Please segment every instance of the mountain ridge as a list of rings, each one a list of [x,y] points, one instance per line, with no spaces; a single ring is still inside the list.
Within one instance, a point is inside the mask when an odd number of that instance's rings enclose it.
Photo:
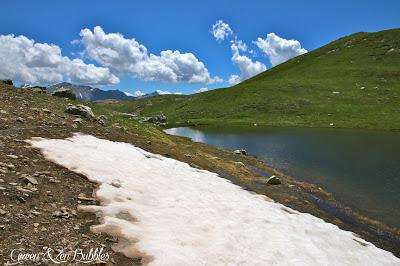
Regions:
[[[129,113],[141,108],[143,115],[152,115],[162,112],[167,116],[171,126],[176,125],[212,124],[284,126],[361,128],[382,129],[400,129],[400,109],[398,103],[400,96],[400,28],[371,33],[359,32],[339,39],[312,51],[291,59],[230,88],[222,88],[188,96],[166,95],[153,98],[151,104],[146,100],[130,101],[106,106]]]

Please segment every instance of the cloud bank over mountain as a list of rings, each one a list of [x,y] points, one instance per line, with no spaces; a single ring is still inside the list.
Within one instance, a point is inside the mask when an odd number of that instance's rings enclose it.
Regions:
[[[217,20],[210,31],[218,43],[232,36],[230,40],[231,45],[232,57],[231,59],[233,64],[239,68],[239,73],[231,75],[228,80],[229,84],[234,85],[242,81],[250,78],[268,69],[267,66],[261,62],[251,58],[255,54],[254,50],[249,50],[247,45],[243,41],[238,39],[237,36],[231,28],[229,24],[221,20]],[[258,37],[257,40],[252,42],[254,44],[261,50],[261,52],[267,56],[272,66],[282,63],[296,56],[303,54],[308,51],[301,47],[300,41],[294,40],[289,40],[282,38],[274,33],[269,33],[265,39]]]
[[[306,49],[302,48],[300,42],[296,40],[288,40],[280,37],[274,33],[269,33],[265,39],[259,37],[254,43],[259,47],[262,51],[270,60],[272,66],[274,66],[284,62],[292,58],[305,53],[308,51]]]
[[[209,83],[219,82],[220,78],[216,77],[212,78],[204,64],[191,53],[182,53],[176,49],[175,51],[169,50],[161,51],[160,55],[149,53],[147,48],[134,39],[127,39],[122,34],[116,33],[105,33],[101,27],[97,26],[93,31],[86,29],[81,30],[80,34],[81,38],[80,42],[82,43],[85,49],[85,54],[91,59],[102,65],[110,68],[117,73],[132,75],[138,79],[147,80],[157,80],[167,82]]]
[[[107,67],[99,67],[92,64],[87,64],[80,59],[72,59],[62,55],[60,47],[53,44],[39,43],[24,36],[4,35],[0,35],[0,78],[9,78],[23,82],[34,83],[56,83],[64,80],[76,83],[87,84],[115,84],[119,83],[119,78],[113,74]]]

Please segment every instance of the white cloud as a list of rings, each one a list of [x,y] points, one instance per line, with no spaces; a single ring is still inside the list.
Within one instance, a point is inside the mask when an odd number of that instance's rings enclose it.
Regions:
[[[181,95],[184,93],[180,92],[173,92],[160,90],[156,90],[156,94],[157,93],[160,95],[168,95],[170,94]]]
[[[23,36],[5,35],[0,35],[0,78],[10,78],[22,82],[33,83],[53,83],[63,81],[85,84],[115,84],[119,83],[119,79],[111,73],[109,69],[104,67],[98,67],[92,64],[87,64],[79,59],[71,59],[61,54],[61,50],[57,45],[44,43],[38,43]]]
[[[211,32],[217,41],[222,41],[227,37],[232,34],[233,34],[233,32],[230,27],[229,24],[225,23],[221,20],[218,20],[212,27]]]
[[[145,93],[139,90],[137,92],[136,90],[133,94],[134,97],[139,97],[145,95]]]
[[[191,53],[182,53],[178,51],[165,50],[160,53],[160,55],[156,55],[149,53],[146,47],[138,42],[134,39],[128,39],[118,33],[105,33],[101,27],[97,26],[94,30],[84,29],[80,32],[81,42],[85,48],[85,52],[88,57],[102,65],[111,68],[117,73],[133,75],[136,78],[144,80],[156,80],[168,82],[212,83],[222,81],[219,77],[212,78],[204,64],[200,61]]]
[[[280,37],[274,33],[269,33],[265,39],[259,38],[254,42],[269,58],[272,65],[273,66],[277,65],[286,61],[296,56],[306,53],[307,51],[306,49],[302,48],[300,42],[296,40],[288,40]]]
[[[167,91],[160,90],[156,90],[156,91],[159,95],[163,95],[172,94],[171,92]]]
[[[251,77],[260,73],[266,70],[266,66],[262,63],[258,61],[253,61],[248,57],[239,53],[247,51],[247,45],[241,41],[234,40],[236,41],[232,41],[231,47],[233,55],[232,57],[232,61],[235,65],[239,67],[240,71],[240,75],[231,75],[229,79],[229,84],[236,84]]]
[[[200,93],[204,92],[209,91],[209,89],[204,87],[205,88],[201,88],[195,91],[195,93]]]

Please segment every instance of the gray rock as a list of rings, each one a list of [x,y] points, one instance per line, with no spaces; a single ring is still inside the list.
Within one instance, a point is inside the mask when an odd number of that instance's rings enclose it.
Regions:
[[[18,117],[17,119],[16,117],[16,121],[22,123],[26,122],[25,121],[22,117]]]
[[[150,117],[143,117],[139,120],[142,122],[147,122],[162,126],[165,126],[167,123],[167,117],[165,115],[161,114],[162,115],[158,115]]]
[[[24,179],[26,183],[29,183],[33,185],[38,185],[38,181],[36,180],[37,179],[31,176],[25,176]]]
[[[94,115],[90,107],[82,105],[68,105],[66,109],[65,108],[65,112],[70,114],[77,115],[87,118],[94,118]]]
[[[9,79],[2,79],[4,80],[0,80],[0,82],[5,84],[13,86],[11,85],[13,85],[13,81]]]
[[[15,167],[13,164],[9,163],[9,164],[2,162],[0,162],[0,167],[9,168],[10,169],[14,169]]]
[[[242,149],[238,149],[240,150],[235,150],[234,153],[240,155],[247,155],[247,154],[246,150]]]
[[[273,175],[267,179],[267,184],[276,185],[277,185],[281,184],[281,180],[277,177],[274,175]]]
[[[76,96],[74,92],[70,89],[60,88],[62,89],[58,89],[51,93],[53,94],[50,95],[63,98],[67,98],[72,100],[76,100]]]

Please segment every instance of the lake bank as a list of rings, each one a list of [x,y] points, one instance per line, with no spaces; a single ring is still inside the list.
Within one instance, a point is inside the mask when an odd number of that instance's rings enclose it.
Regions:
[[[357,230],[363,227],[362,231],[366,228],[374,228],[375,226],[388,228],[376,220],[383,221],[378,216],[375,221],[366,218],[365,216],[372,217],[367,213],[346,203],[341,199],[335,198],[330,196],[327,198],[321,195],[316,196],[312,194],[306,201],[311,202],[312,207],[308,206],[305,209],[309,208],[310,209],[305,211],[321,216],[318,217],[324,217],[320,210],[326,212],[335,217],[334,219],[328,218],[328,221],[338,224],[343,223],[352,228],[348,230]],[[234,182],[240,183],[249,189],[261,194],[268,193],[273,193],[268,195],[277,200],[298,210],[302,208],[304,210],[304,206],[293,206],[293,202],[286,200],[291,198],[290,194],[293,190],[291,186],[286,187],[287,191],[283,194],[281,189],[280,191],[283,195],[272,195],[275,193],[270,191],[266,192],[263,186],[249,180],[244,182],[236,179]],[[388,235],[394,245],[399,245],[399,230],[393,227]],[[319,190],[317,186],[310,184],[314,183],[308,180],[300,179],[306,182],[299,182],[299,178],[295,178],[294,182],[302,183],[303,188],[309,186],[308,188],[310,192]],[[277,173],[273,171],[276,170],[271,168],[264,175],[265,176],[271,173]],[[197,141],[205,140],[200,138],[205,136],[199,133]],[[385,238],[382,234],[378,233],[377,237],[381,240]],[[301,195],[303,196],[296,195],[304,200],[308,196]],[[229,139],[229,136],[224,136],[225,141]],[[239,147],[235,145],[235,148],[244,148],[243,146]],[[320,209],[318,210],[320,211],[312,210],[314,208]],[[290,178],[292,178],[281,173],[280,174]],[[233,177],[227,176],[228,179]],[[189,137],[187,133],[185,137]],[[263,175],[259,173],[259,177]],[[268,162],[267,165],[271,166]],[[180,134],[184,136],[186,134]],[[219,148],[223,148],[220,145]],[[308,203],[304,205],[309,205]],[[262,159],[258,156],[259,159]]]
[[[400,166],[395,159],[400,157],[400,134],[392,132],[327,129],[294,128],[228,127],[220,128],[210,127],[199,127],[195,128],[182,128],[166,129],[167,133],[188,137],[195,141],[210,144],[224,149],[231,150],[244,148],[253,155],[264,161],[270,166],[279,170],[288,175],[294,176],[304,181],[314,183],[330,191],[340,200],[375,219],[379,219],[393,226],[400,227],[400,208],[398,203],[400,199],[400,193],[396,190],[400,185]]]

